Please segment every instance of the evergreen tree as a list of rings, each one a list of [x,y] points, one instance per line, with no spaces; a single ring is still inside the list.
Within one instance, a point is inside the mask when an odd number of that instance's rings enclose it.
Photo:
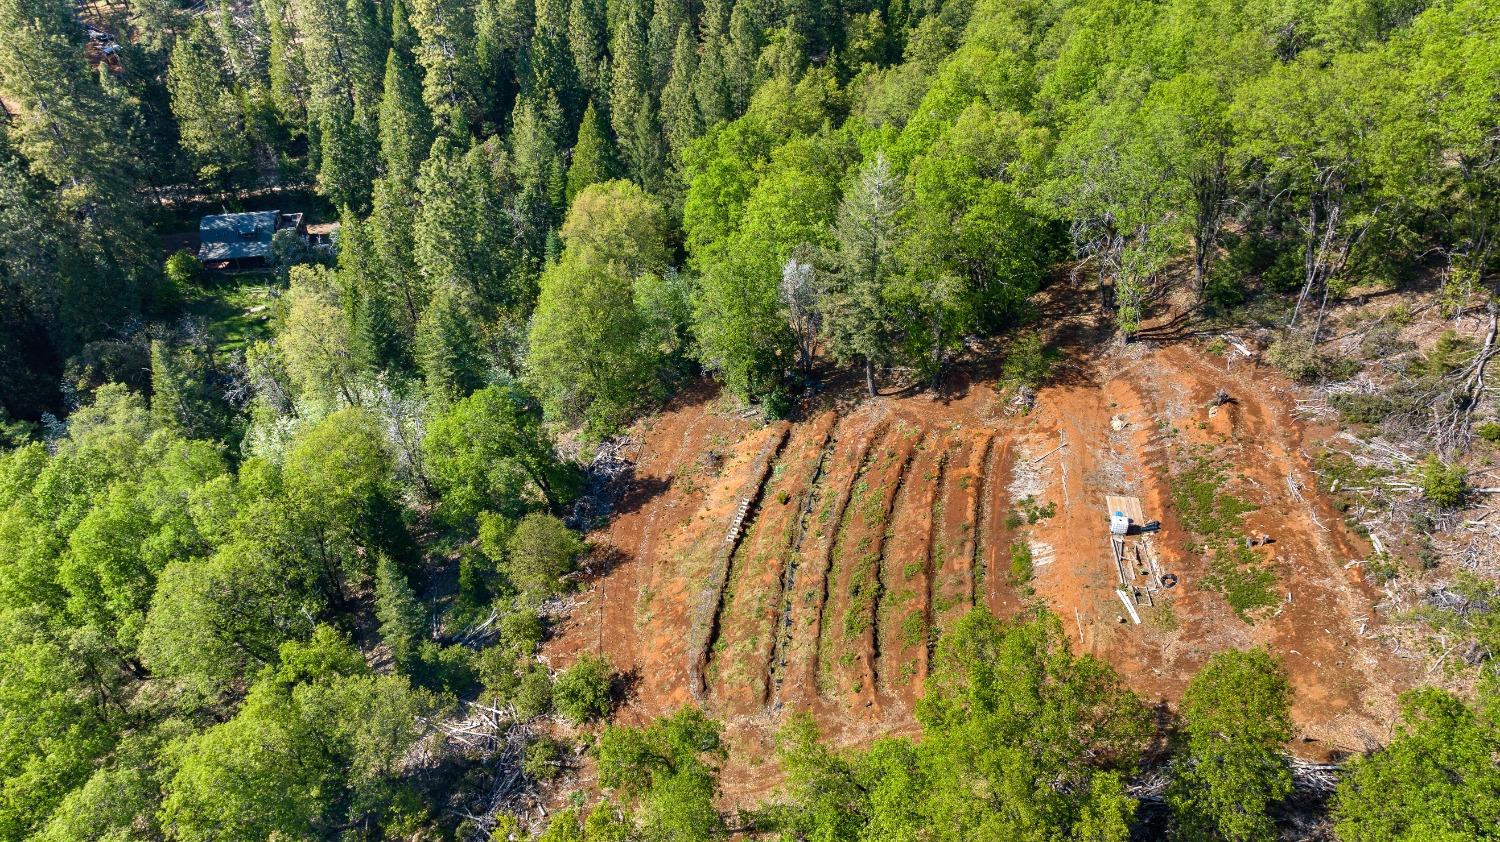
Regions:
[[[415,352],[429,398],[440,404],[459,399],[482,387],[487,379],[486,355],[479,335],[479,318],[461,291],[445,287],[439,289],[425,309],[417,328]]]
[[[826,274],[831,283],[823,293],[824,331],[832,355],[842,362],[862,361],[868,394],[876,396],[875,367],[890,362],[897,338],[893,332],[895,316],[888,302],[887,285],[898,272],[897,251],[902,237],[901,216],[905,202],[903,191],[883,153],[879,153],[862,170],[841,203],[834,231],[838,246],[833,256],[834,271]]]
[[[649,190],[659,185],[662,170],[660,129],[657,121],[655,97],[651,89],[651,69],[647,54],[646,21],[640,2],[632,2],[614,34],[611,44],[613,78],[610,87],[610,116],[626,168],[637,183]]]
[[[688,26],[684,24],[679,28],[671,55],[671,70],[661,94],[661,118],[663,130],[674,164],[680,167],[689,144],[702,133],[702,123],[693,87],[698,68],[696,43]]]
[[[745,112],[757,81],[757,64],[763,45],[763,24],[759,17],[755,0],[737,0],[730,17],[729,36],[723,55],[724,75],[728,86],[731,117],[737,117]]]
[[[692,86],[699,116],[703,129],[707,130],[732,118],[734,107],[724,60],[725,43],[722,36],[710,35],[703,43]]]
[[[376,144],[369,124],[360,108],[351,110],[342,98],[328,101],[320,116],[318,137],[320,141],[318,180],[320,190],[337,207],[351,209],[361,213],[368,211],[377,160],[374,155]]]
[[[201,19],[193,23],[173,47],[168,72],[168,86],[171,92],[172,109],[177,121],[182,145],[196,166],[199,177],[208,182],[226,185],[247,166],[249,151],[245,122],[238,100],[226,84],[221,69],[222,58],[206,24]]]
[[[661,91],[667,84],[675,66],[675,48],[680,30],[691,25],[686,0],[656,0],[652,4],[652,12],[648,28],[647,53],[650,66],[650,90]]]
[[[567,174],[567,190],[566,203],[570,205],[579,192],[590,185],[611,180],[617,176],[616,162],[613,146],[605,122],[598,114],[591,100],[585,110]]]
[[[289,7],[291,0],[262,0],[269,38],[268,53],[268,73],[271,98],[284,122],[305,132],[307,124],[308,79],[300,43],[296,37]]]
[[[503,310],[523,311],[530,305],[530,294],[516,286],[510,217],[502,203],[502,191],[497,170],[504,165],[491,145],[479,145],[462,154],[447,137],[439,137],[421,168],[418,180],[419,207],[413,231],[413,252],[426,289],[435,290],[444,287],[462,291],[468,300],[488,315]]]
[[[558,149],[563,120],[560,109],[550,90],[542,89],[535,95],[522,95],[517,101],[513,115],[510,142],[513,171],[520,188],[515,200],[519,236],[533,255],[541,255],[548,234],[560,218],[566,202],[565,188],[557,191],[556,176],[562,165]]]
[[[393,48],[387,55],[383,91],[379,108],[379,137],[380,159],[384,176],[395,179],[409,188],[414,185],[420,165],[431,148],[432,138],[431,118],[422,100],[421,83],[401,52]]]
[[[419,37],[415,58],[424,70],[423,99],[439,128],[456,139],[466,136],[470,126],[480,118],[483,106],[475,93],[483,89],[482,66],[476,61],[478,41],[474,25],[473,4],[467,0],[410,0],[410,20]]]
[[[570,0],[567,29],[569,48],[580,82],[587,91],[594,95],[606,93],[605,87],[607,65],[605,55],[606,39],[603,0]]]
[[[531,36],[528,60],[529,77],[522,80],[521,92],[539,100],[546,100],[548,90],[570,125],[577,120],[582,110],[584,98],[579,85],[579,74],[575,67],[568,32],[570,9],[568,0],[534,0],[535,21]]]
[[[389,555],[382,554],[376,559],[375,574],[376,617],[380,622],[380,634],[391,650],[393,660],[401,669],[409,671],[419,653],[420,645],[425,638],[426,613],[411,586],[406,575]]]

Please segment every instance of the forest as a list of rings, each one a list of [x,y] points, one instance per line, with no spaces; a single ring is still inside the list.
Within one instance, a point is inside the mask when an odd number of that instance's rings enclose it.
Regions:
[[[1275,332],[1269,359],[1302,383],[1347,379],[1329,309],[1364,289],[1420,290],[1446,312],[1490,313],[1489,346],[1449,342],[1430,355],[1429,391],[1341,397],[1340,415],[1370,422],[1422,417],[1429,455],[1413,479],[1434,510],[1452,511],[1477,491],[1458,465],[1500,439],[1485,363],[1494,352],[1500,188],[1500,3],[1479,0],[200,0],[0,0],[0,840],[938,840],[1480,840],[1500,837],[1500,590],[1468,577],[1462,612],[1426,619],[1469,647],[1469,693],[1422,686],[1402,697],[1401,717],[1321,795],[1294,788],[1289,678],[1264,649],[1218,653],[1197,672],[1174,712],[1131,691],[1105,662],[1071,651],[1063,620],[1039,607],[1003,620],[978,607],[936,637],[915,732],[847,749],[828,744],[812,716],[788,712],[768,764],[785,778],[757,809],[724,810],[718,775],[730,749],[715,718],[691,704],[651,723],[610,723],[625,683],[613,663],[589,656],[558,670],[540,656],[556,607],[585,577],[600,488],[596,456],[632,424],[703,381],[756,418],[785,419],[832,382],[872,399],[893,389],[934,390],[977,349],[1005,348],[1007,370],[1036,381],[1051,357],[1037,339],[1039,290],[1076,292],[1129,344],[1172,290],[1205,319]],[[328,245],[278,232],[263,272],[219,273],[177,243],[204,213],[281,208],[339,224]],[[519,779],[557,794],[548,816],[509,813],[488,795]],[[501,751],[464,751],[461,724],[480,716],[514,725]],[[1311,816],[1322,837],[1285,836]]]

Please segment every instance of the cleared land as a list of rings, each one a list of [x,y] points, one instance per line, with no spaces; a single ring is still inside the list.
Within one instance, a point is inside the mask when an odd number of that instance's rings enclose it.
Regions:
[[[911,704],[926,673],[931,644],[945,625],[979,602],[1004,616],[1041,604],[1062,616],[1077,649],[1106,659],[1149,701],[1176,701],[1194,670],[1214,651],[1263,643],[1285,660],[1295,686],[1296,752],[1318,758],[1366,748],[1384,739],[1398,688],[1413,683],[1415,668],[1380,647],[1373,592],[1346,563],[1370,552],[1316,489],[1310,463],[1317,442],[1333,430],[1306,427],[1291,416],[1297,391],[1269,369],[1205,354],[1197,344],[1143,342],[1090,357],[1072,356],[1029,413],[1011,415],[989,372],[974,368],[944,400],[923,393],[831,406],[786,423],[760,426],[702,392],[688,395],[635,430],[641,457],[614,519],[591,537],[603,562],[548,647],[555,665],[566,664],[582,650],[601,651],[635,678],[625,721],[642,721],[696,698],[725,721],[738,758],[767,757],[776,726],[795,709],[812,709],[834,740],[848,745],[914,729]],[[1130,623],[1120,599],[1103,498],[1107,493],[1139,497],[1146,517],[1163,523],[1152,542],[1162,569],[1179,577]],[[747,802],[776,784],[767,767],[730,766],[725,775],[727,797]],[[1211,517],[1181,515],[1194,496],[1245,503],[1205,536]],[[1241,615],[1231,603],[1235,580],[1263,599]],[[1220,387],[1236,400],[1209,413],[1209,402]],[[1242,552],[1244,536],[1261,534],[1273,540]]]

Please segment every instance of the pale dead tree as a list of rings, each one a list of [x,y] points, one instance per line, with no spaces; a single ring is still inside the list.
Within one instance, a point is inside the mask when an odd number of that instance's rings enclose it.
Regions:
[[[803,245],[795,248],[783,267],[778,293],[785,310],[788,323],[794,335],[797,347],[798,367],[805,373],[811,368],[817,337],[822,323],[818,305],[817,273],[813,260],[813,246]]]
[[[382,372],[375,379],[372,407],[377,415],[396,456],[398,475],[415,482],[426,499],[434,499],[435,491],[425,470],[425,462],[422,444],[425,432],[424,401],[418,397],[400,394],[391,388],[386,374]]]

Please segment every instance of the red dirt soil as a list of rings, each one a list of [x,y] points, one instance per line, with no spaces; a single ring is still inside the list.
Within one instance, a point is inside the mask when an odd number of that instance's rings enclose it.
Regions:
[[[978,364],[954,379],[975,378],[941,400],[925,392],[866,400],[795,420],[761,490],[746,488],[753,464],[778,426],[758,426],[703,386],[637,426],[635,475],[608,525],[592,534],[595,575],[546,648],[554,666],[564,666],[584,650],[601,652],[635,681],[619,720],[636,724],[692,701],[689,642],[694,609],[741,502],[758,498],[732,559],[706,674],[705,708],[725,722],[732,757],[723,779],[728,806],[752,806],[780,781],[771,758],[774,730],[794,710],[811,709],[836,745],[860,745],[882,735],[916,733],[911,704],[927,668],[927,626],[949,623],[978,601],[1005,617],[1037,602],[1060,615],[1078,651],[1104,658],[1147,703],[1176,703],[1194,671],[1215,651],[1263,644],[1284,660],[1294,685],[1295,752],[1317,759],[1365,749],[1388,738],[1398,690],[1414,683],[1417,673],[1376,641],[1375,593],[1344,565],[1369,553],[1315,486],[1308,454],[1329,430],[1307,429],[1291,416],[1296,390],[1272,370],[1208,355],[1188,342],[1095,346],[1079,341],[1056,383],[1041,389],[1030,413],[1007,416],[1004,399]],[[1209,568],[1178,521],[1171,495],[1171,476],[1190,462],[1189,447],[1207,447],[1226,470],[1226,490],[1257,505],[1241,532],[1274,536],[1264,552],[1283,600],[1272,616],[1247,624],[1203,583]],[[1162,526],[1154,541],[1162,568],[1180,578],[1136,624],[1125,621],[1108,540],[1104,494],[1134,495]],[[1010,576],[1010,547],[1020,539],[1031,545],[1036,566],[1030,596]],[[1029,494],[1056,513],[1015,527],[1018,501]],[[1208,416],[1207,404],[1220,387],[1236,399]],[[705,456],[713,451],[724,457],[717,470]]]

